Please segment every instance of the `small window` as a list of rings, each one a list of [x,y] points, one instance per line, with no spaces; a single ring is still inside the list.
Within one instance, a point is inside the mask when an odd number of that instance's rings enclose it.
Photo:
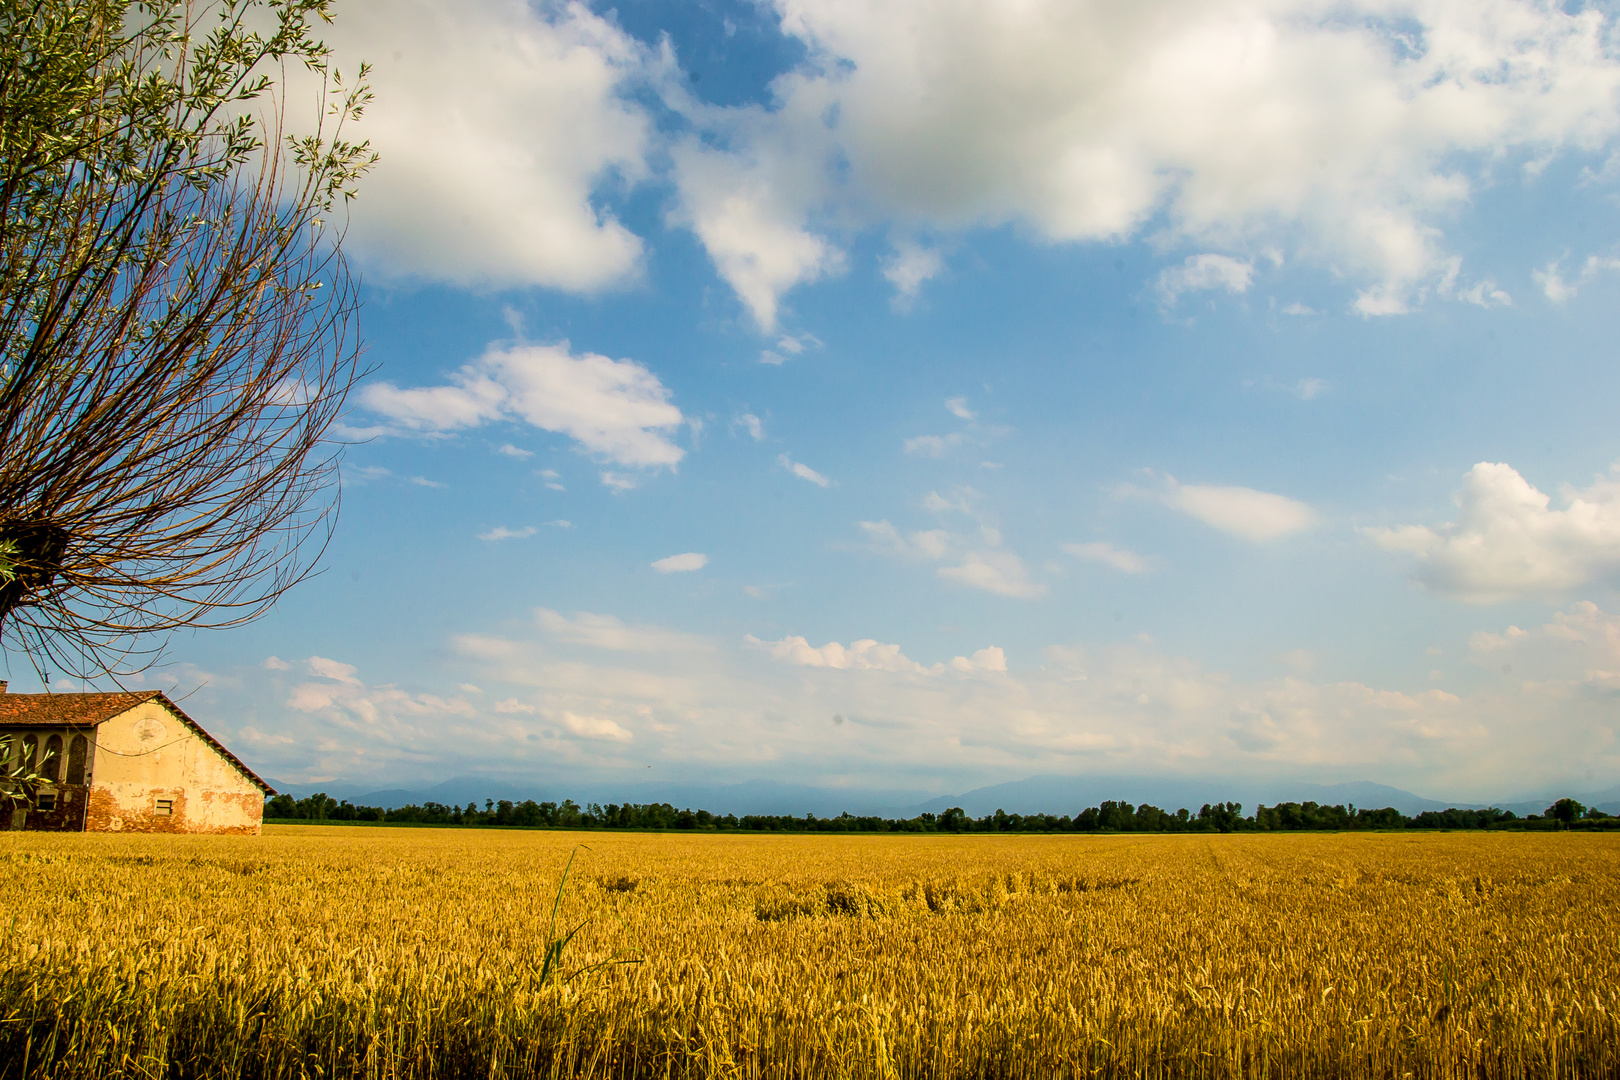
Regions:
[[[167,817],[172,816],[173,810],[173,799],[158,799],[155,804],[155,816],[162,817]]]
[[[37,809],[41,812],[53,812],[56,808],[56,795],[53,793],[41,793],[36,796],[36,801]]]

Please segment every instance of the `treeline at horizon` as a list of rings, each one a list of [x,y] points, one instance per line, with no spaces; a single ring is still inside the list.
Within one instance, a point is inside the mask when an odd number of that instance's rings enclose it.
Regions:
[[[1204,805],[1198,810],[1166,811],[1152,805],[1109,800],[1070,815],[992,813],[975,819],[958,807],[902,819],[844,814],[833,817],[778,815],[717,815],[705,810],[677,809],[669,803],[614,804],[489,800],[482,809],[470,801],[465,807],[428,802],[393,808],[359,806],[318,793],[298,801],[283,793],[268,800],[263,814],[267,821],[354,823],[482,827],[828,833],[1161,833],[1390,830],[1395,829],[1620,829],[1620,818],[1564,797],[1539,814],[1522,817],[1498,808],[1429,810],[1410,817],[1391,807],[1372,809],[1312,802],[1260,805],[1247,817],[1237,801]]]

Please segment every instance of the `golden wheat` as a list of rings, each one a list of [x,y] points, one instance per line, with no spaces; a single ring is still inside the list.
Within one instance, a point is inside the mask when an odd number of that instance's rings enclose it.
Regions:
[[[498,1077],[502,1076],[1045,1077],[1058,1075],[1484,1077],[1620,1074],[1620,934],[1610,917],[1620,899],[1620,837],[1587,835],[1089,836],[737,836],[271,827],[262,838],[0,835],[4,901],[11,916],[0,950],[0,1076]],[[556,889],[571,850],[583,841],[561,908],[559,932],[584,925],[561,952],[561,977],[542,978]]]

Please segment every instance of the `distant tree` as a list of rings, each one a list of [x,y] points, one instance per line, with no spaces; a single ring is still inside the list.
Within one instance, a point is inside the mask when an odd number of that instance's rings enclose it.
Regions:
[[[1544,817],[1555,819],[1566,825],[1578,820],[1585,811],[1584,805],[1574,799],[1565,797],[1558,800],[1544,812]]]
[[[0,4],[0,629],[5,647],[24,649],[33,661],[86,677],[140,666],[152,632],[241,623],[261,613],[310,570],[336,506],[336,455],[326,438],[357,375],[356,296],[331,218],[374,159],[367,145],[342,136],[370,98],[363,78],[346,88],[311,27],[332,18],[333,0],[7,0]],[[287,69],[313,73],[310,121],[301,135],[289,131]]]

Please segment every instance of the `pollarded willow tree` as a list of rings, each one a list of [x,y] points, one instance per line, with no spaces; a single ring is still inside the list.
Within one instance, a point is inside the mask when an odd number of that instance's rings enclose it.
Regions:
[[[333,0],[0,0],[0,645],[44,668],[90,677],[139,669],[174,628],[234,625],[256,617],[313,568],[336,517],[338,451],[329,435],[358,374],[357,297],[334,222],[375,155],[344,134],[369,99],[363,66],[347,86],[314,30],[332,18]]]

